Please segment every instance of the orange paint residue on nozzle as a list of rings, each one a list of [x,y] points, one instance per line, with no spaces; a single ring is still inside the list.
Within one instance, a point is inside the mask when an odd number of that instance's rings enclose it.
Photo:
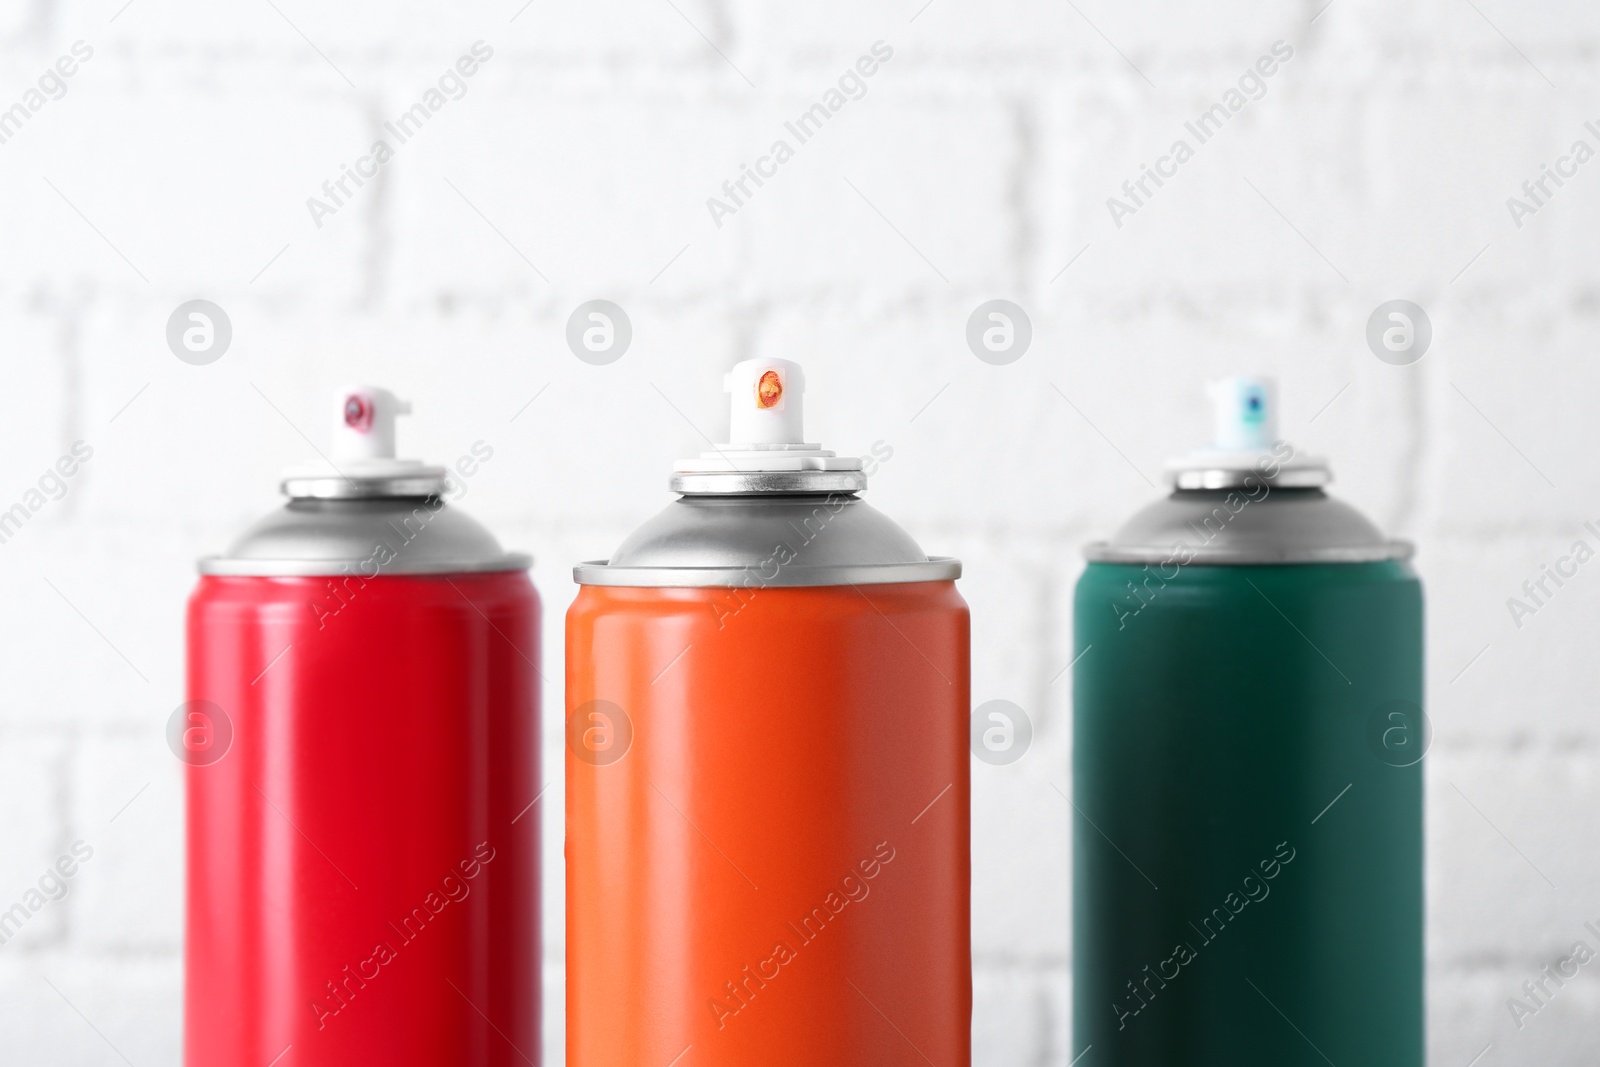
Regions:
[[[783,383],[777,371],[773,370],[766,370],[757,381],[756,396],[758,407],[765,409],[773,408],[781,400],[783,392]]]

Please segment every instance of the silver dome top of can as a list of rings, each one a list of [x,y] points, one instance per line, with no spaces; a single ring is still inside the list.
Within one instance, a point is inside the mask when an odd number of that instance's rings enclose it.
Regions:
[[[446,469],[396,457],[395,417],[410,412],[410,405],[385,388],[355,384],[340,390],[333,418],[333,448],[320,464],[287,469],[280,485],[289,502],[252,525],[223,555],[201,558],[198,569],[204,574],[230,576],[350,576],[369,579],[381,575],[458,573],[525,569],[532,564],[529,555],[505,552],[488,530],[444,501],[450,481]]]
[[[960,576],[959,561],[927,555],[905,531],[856,495],[867,487],[867,472],[861,458],[841,456],[803,438],[804,374],[799,364],[781,359],[750,359],[733,366],[723,381],[730,398],[730,440],[695,458],[678,461],[668,485],[682,496],[631,534],[609,560],[583,563],[573,569],[580,584],[645,587],[774,586],[789,587],[950,580]]]
[[[1214,443],[1166,464],[1173,492],[1137,512],[1106,541],[1086,545],[1085,555],[1091,562],[1230,565],[1308,563],[1352,563],[1410,558],[1412,545],[1388,538],[1359,511],[1322,491],[1333,477],[1325,459],[1302,454],[1276,434],[1276,383],[1264,377],[1233,377],[1211,383],[1209,390],[1214,406]]]

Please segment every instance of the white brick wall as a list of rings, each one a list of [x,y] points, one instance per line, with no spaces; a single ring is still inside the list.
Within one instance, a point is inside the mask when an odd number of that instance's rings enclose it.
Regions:
[[[1287,433],[1336,460],[1339,492],[1418,545],[1429,598],[1429,1062],[1588,1067],[1600,1053],[1600,979],[1587,973],[1518,1031],[1504,1001],[1599,918],[1599,571],[1586,571],[1518,631],[1504,601],[1600,514],[1593,412],[1600,327],[1600,163],[1589,165],[1519,230],[1504,203],[1592,119],[1600,14],[1572,0],[1526,8],[1506,0],[1119,5],[1107,0],[776,5],[742,0],[408,3],[218,5],[187,0],[37,0],[0,10],[0,108],[81,38],[96,54],[0,153],[0,502],[8,506],[76,439],[96,448],[84,471],[0,555],[0,899],[14,899],[79,838],[96,849],[69,889],[0,952],[0,1064],[177,1063],[181,972],[181,780],[161,732],[181,693],[181,616],[194,561],[274,503],[275,471],[309,452],[257,390],[315,436],[328,389],[349,378],[378,378],[417,401],[408,448],[449,459],[481,437],[496,447],[465,503],[511,544],[533,550],[548,612],[544,673],[557,680],[571,560],[600,556],[663,502],[667,462],[703,445],[653,385],[709,433],[721,431],[716,373],[737,356],[761,351],[807,360],[816,436],[845,451],[886,439],[896,450],[870,495],[933,550],[961,555],[975,624],[974,699],[1010,698],[1034,717],[1035,748],[1014,767],[974,766],[975,1053],[984,1066],[1070,1061],[1068,863],[1069,689],[1070,600],[1080,546],[1149,498],[1162,461],[1205,433],[1197,388],[1208,375],[1260,367],[1282,378]],[[496,55],[348,207],[315,228],[303,202],[478,38]],[[1255,101],[1120,230],[1103,203],[1279,38],[1296,52]],[[735,216],[714,227],[703,203],[879,38],[895,58]],[[1379,364],[1361,340],[1372,307],[1397,295],[1424,304],[1436,324],[1434,350],[1409,369]],[[561,340],[570,309],[600,295],[623,304],[636,327],[632,351],[609,368],[580,364]],[[219,301],[234,321],[233,350],[209,368],[178,363],[162,338],[170,310],[197,295]],[[1032,351],[1008,368],[982,365],[964,347],[964,321],[982,299],[1019,301],[1036,327]],[[562,1050],[560,791],[545,802],[548,1061]],[[547,775],[560,774],[560,732],[547,714]]]

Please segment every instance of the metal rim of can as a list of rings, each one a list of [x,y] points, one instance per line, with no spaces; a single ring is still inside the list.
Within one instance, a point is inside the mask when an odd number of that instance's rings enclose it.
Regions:
[[[961,577],[961,562],[953,557],[930,557],[925,561],[821,567],[780,567],[770,579],[754,567],[612,567],[605,561],[590,561],[574,566],[573,575],[577,584],[610,587],[679,588],[729,587],[788,588],[951,581]]]
[[[201,575],[228,577],[332,577],[349,576],[360,561],[345,558],[324,560],[231,558],[209,555],[198,560],[198,570]],[[412,565],[402,569],[380,569],[378,574],[368,575],[357,572],[356,576],[369,579],[386,576],[402,577],[486,573],[528,570],[533,565],[533,556],[525,553],[508,553],[499,559],[471,562],[444,562]]]
[[[747,495],[785,493],[861,492],[867,488],[867,476],[862,470],[735,471],[717,472],[674,472],[668,481],[671,491],[686,495]]]
[[[1392,540],[1380,544],[1365,546],[1290,550],[1271,556],[1241,553],[1229,554],[1219,552],[1208,555],[1203,549],[1196,549],[1187,566],[1263,566],[1317,563],[1349,564],[1409,560],[1414,556],[1415,546],[1410,541]],[[1123,563],[1136,564],[1169,562],[1173,556],[1170,549],[1161,550],[1132,548],[1116,548],[1103,540],[1086,545],[1083,550],[1086,561],[1093,563]]]
[[[1176,469],[1170,476],[1175,488],[1183,490],[1214,490],[1250,487],[1263,482],[1275,488],[1287,489],[1324,487],[1332,481],[1331,474],[1326,467],[1287,468],[1270,477],[1256,468],[1197,468]]]
[[[281,483],[281,491],[290,498],[307,499],[426,498],[442,494],[447,487],[445,470],[430,466],[404,475],[382,476],[347,476],[335,474],[285,478]]]

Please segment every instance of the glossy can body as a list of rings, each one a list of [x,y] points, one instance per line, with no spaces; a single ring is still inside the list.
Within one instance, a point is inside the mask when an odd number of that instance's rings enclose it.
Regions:
[[[219,759],[188,767],[188,897],[186,943],[185,1062],[192,1067],[262,1067],[270,1063],[310,1067],[528,1064],[539,1060],[538,817],[527,810],[538,793],[537,598],[524,570],[485,573],[381,576],[370,578],[204,576],[188,603],[188,697],[220,707],[233,737]]]
[[[567,616],[568,1063],[576,1067],[670,1064],[677,1057],[701,1067],[970,1064],[968,613],[953,581],[758,589],[584,586]]]
[[[1077,587],[1074,740],[1074,1055],[1092,1044],[1092,1062],[1113,1067],[1183,1064],[1192,1067],[1310,1067],[1327,1063],[1422,1067],[1424,1043],[1423,964],[1422,591],[1409,563],[1389,560],[1364,563],[1155,567],[1092,561]]]

